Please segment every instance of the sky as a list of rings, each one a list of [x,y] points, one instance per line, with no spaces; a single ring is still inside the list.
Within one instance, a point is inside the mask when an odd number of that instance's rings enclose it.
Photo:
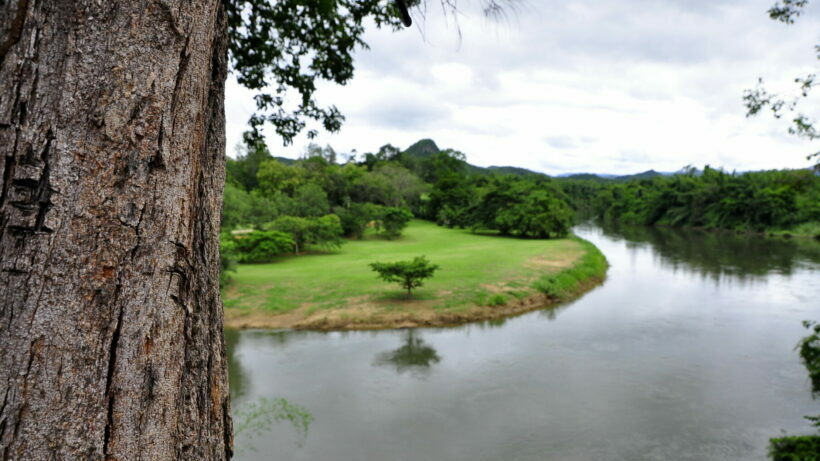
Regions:
[[[461,0],[459,16],[443,15],[435,2],[423,19],[416,10],[414,27],[397,32],[370,27],[364,38],[371,48],[355,53],[356,76],[344,87],[322,82],[316,97],[321,105],[336,105],[347,118],[339,133],[322,132],[313,142],[330,145],[338,152],[374,152],[387,142],[403,149],[422,138],[432,138],[440,148],[453,148],[466,154],[468,162],[481,166],[517,166],[553,175],[582,172],[628,174],[649,170],[676,171],[687,165],[720,167],[737,171],[807,167],[806,154],[820,150],[819,144],[789,135],[787,119],[776,120],[767,113],[747,119],[742,94],[762,77],[768,89],[787,95],[795,94],[794,78],[819,70],[814,45],[820,43],[820,2],[811,2],[796,24],[790,26],[770,20],[766,12],[775,0],[521,0],[501,21],[483,17],[475,0]],[[229,77],[226,93],[227,144],[232,156],[254,108],[252,94]],[[287,147],[269,129],[267,142],[273,154],[297,159],[310,141],[303,136]],[[803,112],[817,120],[820,116],[817,94],[802,103]]]

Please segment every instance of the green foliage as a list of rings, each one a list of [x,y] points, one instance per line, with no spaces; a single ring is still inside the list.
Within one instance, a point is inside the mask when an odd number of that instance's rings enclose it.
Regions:
[[[591,243],[578,239],[579,243],[583,246],[587,253],[571,268],[555,274],[543,275],[531,285],[535,290],[554,300],[566,300],[582,288],[582,283],[588,283],[589,281],[603,278],[608,267],[605,256]]]
[[[234,248],[240,262],[245,263],[251,263],[270,262],[277,256],[293,251],[295,243],[293,239],[289,234],[275,230],[271,231],[261,231],[255,230],[246,234],[235,236],[232,240]]]
[[[371,203],[354,203],[347,207],[338,207],[334,208],[334,213],[340,218],[340,222],[343,229],[343,235],[358,239],[362,237],[369,223],[381,215],[381,207]]]
[[[500,293],[497,293],[492,295],[489,299],[487,303],[490,307],[496,307],[501,306],[506,304],[507,300],[506,296]]]
[[[282,206],[275,201],[260,195],[257,190],[247,192],[236,186],[230,183],[226,183],[224,193],[224,197],[222,215],[222,229],[231,229],[244,226],[250,226],[257,227],[276,218],[279,214],[279,210]]]
[[[234,240],[230,235],[231,234],[223,233],[220,236],[220,288],[223,288],[229,284],[232,280],[230,274],[236,272],[236,265],[238,260],[238,256]]]
[[[293,241],[293,250],[297,254],[306,249],[308,245],[316,245],[327,249],[340,247],[343,242],[341,237],[343,232],[340,219],[335,215],[327,215],[319,218],[305,218],[293,216],[283,216],[266,225],[267,229],[273,230],[289,234]]]
[[[808,435],[806,436],[797,436],[783,437],[770,439],[769,455],[775,461],[815,461],[820,460],[820,435]],[[808,372],[812,387],[811,391],[814,398],[820,395],[820,323],[804,320],[803,324],[811,333],[800,341],[797,346],[801,359]],[[815,427],[820,427],[820,416],[805,416]]]
[[[260,164],[273,158],[272,157],[265,144],[259,141],[254,142],[252,139],[246,138],[245,143],[239,147],[239,151],[236,159],[226,158],[226,183],[237,185],[246,191],[250,191],[258,187],[257,174]]]
[[[257,92],[255,97],[257,112],[251,117],[252,137],[261,138],[258,127],[269,121],[285,143],[289,143],[305,126],[305,119],[318,120],[327,131],[338,131],[344,116],[334,107],[321,107],[315,102],[316,80],[323,79],[343,85],[352,78],[354,69],[352,54],[357,47],[367,48],[362,36],[365,30],[365,20],[374,23],[377,27],[386,26],[398,28],[400,23],[396,11],[389,2],[382,0],[344,0],[322,1],[285,0],[272,2],[268,0],[230,0],[225,2],[229,31],[228,51],[230,67],[240,84]],[[286,103],[292,99],[298,101],[295,109]],[[316,130],[309,130],[308,137],[316,136]],[[285,97],[296,92],[298,97]]]
[[[644,225],[688,226],[727,229],[743,231],[766,231],[792,228],[804,223],[820,221],[820,178],[805,170],[762,171],[741,174],[729,173],[707,167],[699,174],[693,169],[671,176],[619,183],[600,184],[596,186],[597,193],[590,206],[596,215],[605,219]],[[578,193],[584,190],[575,186],[567,192]]]
[[[282,398],[269,399],[265,397],[261,397],[242,406],[234,411],[233,418],[233,426],[235,435],[250,439],[270,431],[274,423],[288,421],[302,438],[306,437],[309,428],[314,419],[313,415],[305,408]]]
[[[332,249],[340,247],[343,243],[342,236],[343,231],[339,217],[331,214],[319,218],[314,220],[313,229],[313,241],[309,242],[327,249]]]
[[[798,345],[799,354],[804,365],[809,373],[809,377],[812,385],[812,394],[814,398],[820,395],[820,323],[808,321],[803,322],[805,328],[809,329],[812,333],[802,339]],[[816,426],[820,427],[820,423],[817,422],[819,418],[812,418]]]
[[[407,225],[414,216],[407,209],[395,207],[385,207],[381,213],[381,224],[385,235],[390,239],[396,238],[401,235],[401,232]]]
[[[794,436],[775,438],[770,439],[769,454],[773,461],[816,461],[820,460],[820,436],[814,435],[809,435],[805,436]]]
[[[759,78],[757,88],[744,91],[743,99],[747,110],[747,117],[754,116],[766,108],[770,109],[774,117],[779,119],[788,113],[792,113],[788,117],[792,123],[788,129],[789,134],[811,140],[820,139],[820,129],[811,118],[798,111],[801,102],[804,98],[808,98],[812,89],[820,84],[815,73],[811,73],[804,77],[798,77],[793,80],[796,85],[797,95],[791,98],[768,92],[763,85],[763,80]],[[793,24],[802,13],[809,0],[780,0],[767,11],[771,19],[788,24]],[[808,154],[807,159],[815,158],[820,160],[820,151]],[[816,57],[820,60],[820,45],[815,45]],[[819,162],[814,168],[820,168]]]
[[[294,193],[297,188],[305,182],[307,173],[304,169],[297,165],[287,165],[275,159],[271,159],[260,163],[256,176],[259,189],[265,196],[273,196],[276,192],[281,192],[289,195]]]
[[[274,230],[289,234],[293,240],[294,244],[293,250],[296,254],[305,249],[306,245],[313,240],[312,231],[312,221],[306,218],[291,216],[283,216],[264,226],[268,229]]]
[[[301,185],[294,193],[292,209],[289,214],[291,215],[305,217],[317,217],[326,215],[330,211],[330,206],[325,192],[318,184],[312,183]]]
[[[548,180],[539,178],[533,179],[525,177],[503,176],[487,178],[478,190],[479,200],[464,213],[468,216],[464,219],[473,229],[484,229],[497,230],[504,235],[538,238],[563,237],[568,234],[575,215],[564,198],[563,191]]]
[[[432,264],[423,256],[419,256],[409,261],[400,261],[389,263],[376,262],[369,264],[373,271],[376,271],[381,279],[387,282],[398,282],[407,292],[407,296],[411,295],[411,289],[423,286],[423,280],[431,277],[440,266]]]

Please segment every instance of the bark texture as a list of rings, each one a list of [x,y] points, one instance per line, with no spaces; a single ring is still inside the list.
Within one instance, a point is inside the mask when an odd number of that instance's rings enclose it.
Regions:
[[[0,460],[220,460],[230,458],[232,442],[218,277],[218,231],[224,175],[224,82],[226,74],[226,25],[220,0],[0,0]]]

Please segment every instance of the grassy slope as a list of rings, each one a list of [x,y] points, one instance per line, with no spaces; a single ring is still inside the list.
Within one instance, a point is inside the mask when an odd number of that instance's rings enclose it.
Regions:
[[[464,311],[479,305],[501,305],[538,293],[531,286],[539,277],[571,267],[589,249],[576,240],[530,240],[503,238],[491,235],[477,235],[466,231],[445,229],[423,221],[413,221],[400,239],[389,241],[375,239],[348,242],[337,252],[289,257],[271,264],[241,265],[223,296],[228,313],[228,322],[252,310],[270,317],[298,310],[282,327],[316,313],[345,311],[342,316],[356,315],[353,308],[366,306],[367,315],[372,317],[375,309],[381,311],[406,311],[421,308],[431,311]],[[404,260],[423,254],[441,267],[435,276],[414,292],[413,301],[407,301],[399,285],[382,283],[368,266],[369,262]]]

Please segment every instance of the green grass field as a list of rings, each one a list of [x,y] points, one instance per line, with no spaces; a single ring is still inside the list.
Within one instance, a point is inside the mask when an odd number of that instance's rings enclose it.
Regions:
[[[334,252],[285,257],[273,263],[239,266],[223,296],[226,308],[230,310],[260,310],[275,315],[302,308],[307,314],[326,309],[341,309],[362,304],[377,305],[383,310],[408,309],[407,299],[399,285],[382,282],[370,268],[368,263],[404,260],[423,255],[440,268],[433,278],[426,281],[424,287],[414,290],[413,299],[435,309],[466,309],[473,305],[486,305],[502,303],[504,299],[520,298],[535,292],[531,285],[538,277],[570,267],[585,251],[584,246],[572,239],[548,240],[515,239],[443,228],[428,222],[415,220],[405,230],[400,238],[392,241],[374,238],[349,241]]]

